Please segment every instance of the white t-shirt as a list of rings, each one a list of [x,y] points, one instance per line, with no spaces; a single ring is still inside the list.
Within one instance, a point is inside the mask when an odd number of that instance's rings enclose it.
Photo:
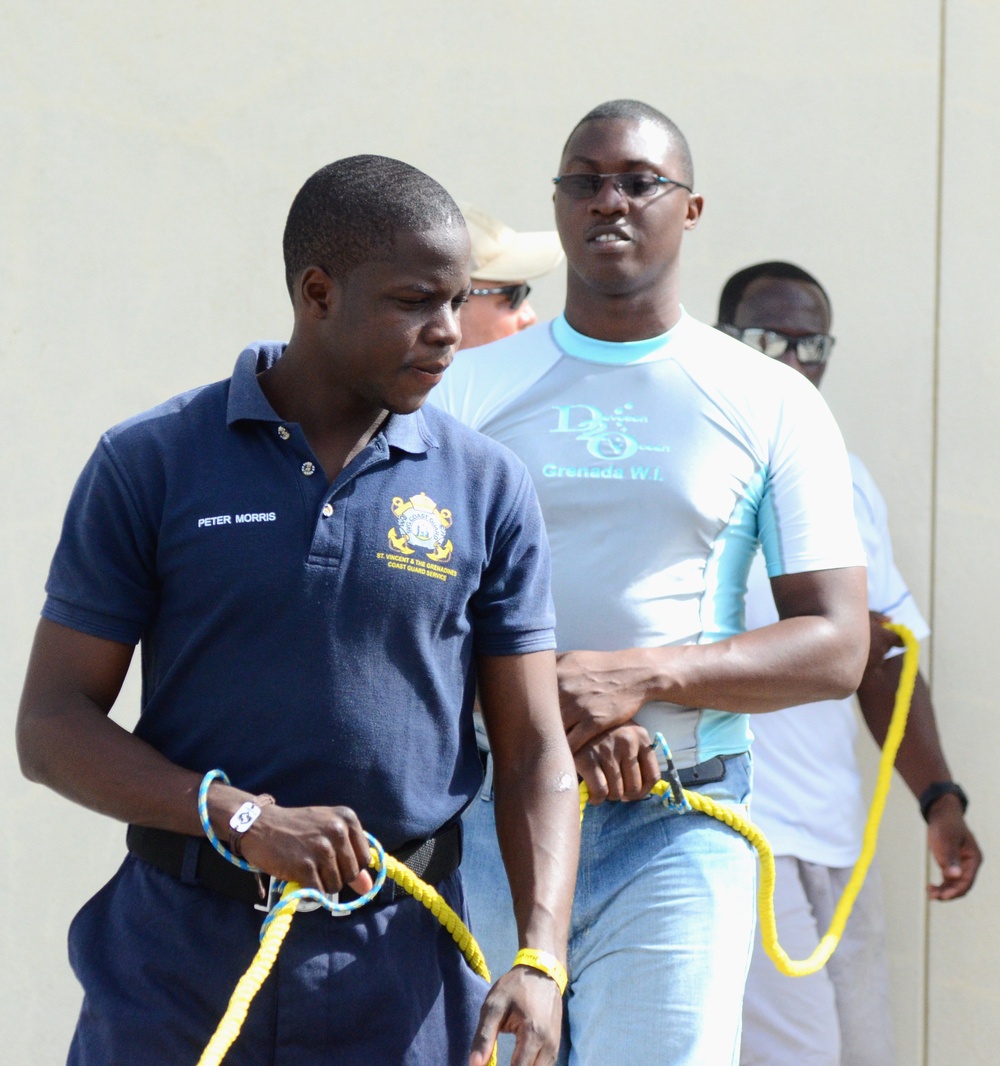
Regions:
[[[849,467],[840,433],[819,392],[797,373],[684,314],[676,326],[663,336],[632,343],[604,342],[576,333],[562,317],[491,345],[460,351],[430,400],[510,448],[527,464],[540,500],[551,545],[558,648],[601,650],[717,641],[744,630],[743,598],[750,564],[761,541],[771,575],[865,564],[853,516]],[[663,731],[680,767],[748,748],[749,732],[745,715],[652,702],[635,718],[651,732]]]
[[[775,853],[831,867],[852,866],[860,853],[865,810],[854,746],[857,727],[852,698],[818,702],[757,716],[752,719],[754,764],[752,817],[766,834]],[[855,513],[867,556],[868,606],[911,628],[917,639],[924,639],[930,632],[893,560],[885,503],[869,472],[857,457],[850,455]],[[751,570],[746,603],[748,630],[775,623],[777,615],[763,560],[757,557]]]

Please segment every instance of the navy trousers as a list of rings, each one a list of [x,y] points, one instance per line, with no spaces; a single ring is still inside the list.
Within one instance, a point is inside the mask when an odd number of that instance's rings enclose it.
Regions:
[[[487,984],[473,974],[453,939],[426,908],[408,896],[387,905],[367,907],[343,919],[321,910],[296,915],[271,974],[253,1002],[243,1030],[224,1061],[227,1066],[465,1066]],[[194,1066],[225,1011],[230,995],[256,953],[263,913],[201,887],[185,884],[130,855],[112,879],[78,912],[69,933],[70,962],[86,993],[68,1061],[73,1066]],[[468,921],[459,872],[435,886],[453,908]]]

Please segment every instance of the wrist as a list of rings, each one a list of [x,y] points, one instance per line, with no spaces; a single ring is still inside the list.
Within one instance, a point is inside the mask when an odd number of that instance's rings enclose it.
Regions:
[[[254,796],[233,788],[225,772],[220,769],[212,769],[205,774],[199,787],[197,802],[198,816],[202,829],[213,848],[226,860],[247,871],[259,872],[256,867],[250,865],[241,855],[243,834],[259,819],[262,808],[275,802],[273,797],[265,794]]]
[[[253,794],[224,782],[220,779],[215,779],[211,783],[206,796],[206,808],[210,825],[219,838],[225,842],[230,832],[230,820],[245,802],[254,802]],[[201,831],[205,831],[204,824]]]
[[[553,953],[525,947],[517,952],[512,967],[523,966],[539,971],[553,980],[558,987],[561,995],[565,993],[568,980],[568,975],[566,969],[560,961]]]
[[[920,795],[918,801],[921,813],[925,822],[929,822],[933,811],[944,797],[952,797],[959,805],[963,816],[967,809],[969,801],[963,789],[955,781],[936,781],[927,786]]]
[[[676,678],[666,669],[663,661],[665,657],[663,653],[665,649],[658,647],[644,647],[636,649],[635,667],[639,675],[637,686],[643,704],[653,701],[673,703],[677,688]]]
[[[265,793],[243,802],[228,821],[228,828],[229,850],[238,857],[243,858],[242,846],[245,835],[249,832],[260,816],[263,808],[276,802],[273,796]]]

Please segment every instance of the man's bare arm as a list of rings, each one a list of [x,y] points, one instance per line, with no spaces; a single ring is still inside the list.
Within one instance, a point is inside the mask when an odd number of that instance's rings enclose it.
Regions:
[[[930,898],[948,900],[961,897],[971,889],[983,857],[976,839],[967,826],[958,797],[944,794],[931,806],[928,816],[928,845],[942,875],[941,885],[927,885]],[[941,745],[929,689],[922,675],[918,674],[904,737],[897,755],[896,767],[914,796],[918,798],[930,783],[951,780],[951,775]],[[903,661],[902,655],[885,658],[885,654],[898,639],[881,626],[882,616],[873,612],[871,652],[857,695],[862,712],[872,736],[881,747],[884,743],[893,711]]]
[[[714,643],[627,649],[607,652],[573,651],[559,656],[558,667],[563,718],[573,754],[604,732],[629,722],[646,702],[657,701],[743,713],[759,713],[827,698],[841,698],[854,692],[861,678],[869,649],[865,568],[855,567],[780,576],[771,581],[780,622]]]
[[[575,772],[559,713],[554,653],[542,652],[519,656],[481,657],[478,662],[479,698],[491,745],[497,833],[512,895],[520,945],[553,953],[565,965],[567,935],[579,851],[579,810]],[[485,1064],[497,1031],[516,1032],[518,1040],[513,1063],[549,1063],[554,1061],[560,1037],[561,995],[554,981],[538,971],[517,967],[501,977],[486,1000],[470,1063]]]
[[[201,775],[178,766],[108,717],[125,677],[134,650],[131,646],[105,640],[42,619],[38,626],[22,694],[17,723],[17,747],[22,770],[30,780],[42,783],[77,803],[118,820],[195,836],[203,834],[196,807]],[[269,804],[245,836],[243,851],[247,859],[267,872],[327,891],[337,891],[345,882],[364,892],[372,883],[367,871],[368,845],[356,816],[348,808],[289,808]],[[208,792],[211,825],[223,840],[228,837],[228,819],[251,794],[216,782]]]

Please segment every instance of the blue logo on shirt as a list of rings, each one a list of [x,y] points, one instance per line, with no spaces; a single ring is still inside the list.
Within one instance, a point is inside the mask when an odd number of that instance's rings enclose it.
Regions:
[[[576,439],[585,443],[588,453],[596,459],[615,461],[629,459],[639,451],[668,452],[670,446],[658,445],[642,445],[629,430],[633,425],[648,425],[648,417],[630,414],[635,407],[630,401],[615,408],[610,416],[606,415],[597,407],[585,404],[576,404],[553,407],[558,413],[558,421],[553,433],[573,433]]]

